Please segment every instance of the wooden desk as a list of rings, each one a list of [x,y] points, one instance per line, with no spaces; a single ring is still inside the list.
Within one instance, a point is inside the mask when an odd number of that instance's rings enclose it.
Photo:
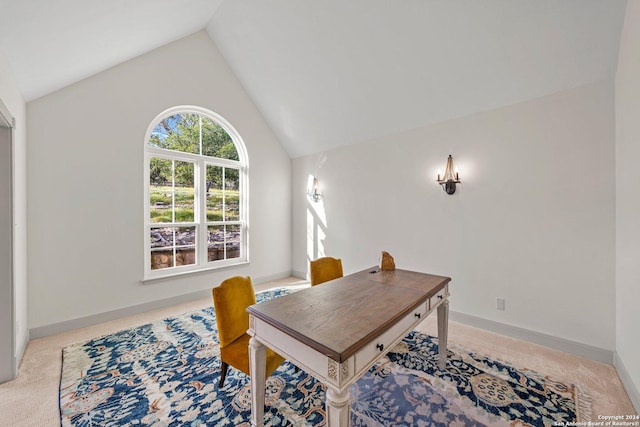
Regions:
[[[439,368],[445,368],[448,320],[448,283],[451,278],[403,270],[381,271],[376,267],[249,307],[251,340],[249,344],[252,400],[252,427],[263,426],[266,345],[327,385],[326,400],[326,417],[328,426],[348,426],[350,418],[349,386],[381,358],[436,307],[438,312]]]

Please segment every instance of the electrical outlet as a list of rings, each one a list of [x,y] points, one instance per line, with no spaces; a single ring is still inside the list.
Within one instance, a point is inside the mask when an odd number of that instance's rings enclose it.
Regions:
[[[505,311],[505,299],[503,298],[497,298],[496,301],[496,306],[497,310],[504,311]]]

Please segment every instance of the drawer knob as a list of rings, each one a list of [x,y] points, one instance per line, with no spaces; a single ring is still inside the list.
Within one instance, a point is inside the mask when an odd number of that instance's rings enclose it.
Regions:
[[[438,299],[441,300],[443,299],[443,296],[442,295],[438,295]]]
[[[383,351],[384,347],[384,345],[382,344],[377,344],[376,347],[378,349],[381,351]]]
[[[413,315],[419,319],[421,318],[421,313],[416,313]]]

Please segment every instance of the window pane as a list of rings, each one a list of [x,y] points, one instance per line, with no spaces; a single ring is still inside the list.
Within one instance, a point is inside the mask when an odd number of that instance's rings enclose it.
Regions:
[[[214,261],[224,259],[224,240],[225,236],[224,231],[224,226],[208,226],[208,261]]]
[[[150,230],[151,252],[151,269],[153,270],[173,267],[174,265],[173,249],[174,245],[174,228],[170,227],[165,228],[153,228]]]
[[[194,164],[190,162],[175,161],[175,222],[194,222]]]
[[[225,221],[235,221],[239,220],[240,216],[239,191],[239,169],[225,168]]]
[[[241,234],[239,225],[231,225],[226,227],[225,240],[226,238],[226,257],[227,259],[240,257],[240,238]]]
[[[207,213],[206,211],[207,221],[222,221],[223,198],[223,194],[222,190],[223,186],[223,168],[217,166],[207,165],[206,179],[207,191]]]
[[[151,253],[151,269],[154,270],[175,267],[183,265],[191,265],[196,263],[196,227],[160,227],[150,229]]]
[[[195,245],[196,239],[196,232],[195,227],[177,227],[176,230],[175,242],[177,247],[187,246],[191,246]]]
[[[170,227],[165,228],[152,228],[150,232],[151,242],[151,248],[156,248],[173,247],[174,243],[174,229]]]
[[[196,263],[196,252],[195,248],[196,240],[196,227],[181,227],[176,229],[176,235],[175,239],[176,243],[176,266],[187,265],[191,265]]]
[[[172,194],[171,190],[172,180],[172,161],[158,158],[150,158],[150,189],[149,193],[150,199],[150,222],[155,223],[172,222]]]
[[[206,117],[202,117],[202,132],[203,154],[207,156],[216,157],[233,160],[239,160],[238,153],[231,137],[225,130],[212,120]]]
[[[149,139],[148,144],[155,147],[168,149],[197,154],[200,153],[199,141],[200,135],[200,126],[199,115],[190,113],[179,113],[163,119],[154,128]]]

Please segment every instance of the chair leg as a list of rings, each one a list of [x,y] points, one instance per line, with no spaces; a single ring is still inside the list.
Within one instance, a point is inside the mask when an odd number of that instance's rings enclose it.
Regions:
[[[228,368],[229,365],[227,363],[223,362],[222,361],[221,367],[221,371],[220,380],[218,386],[220,388],[224,387],[223,386],[226,375]]]

